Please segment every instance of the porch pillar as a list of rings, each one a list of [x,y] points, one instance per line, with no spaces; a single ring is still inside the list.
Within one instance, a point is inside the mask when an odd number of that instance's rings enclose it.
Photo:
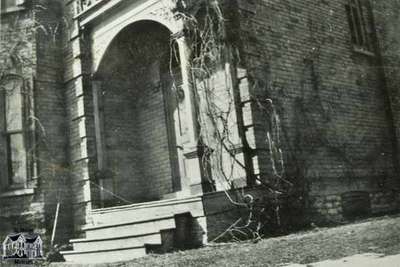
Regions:
[[[197,112],[195,96],[193,91],[191,73],[191,65],[190,61],[191,55],[191,50],[182,32],[176,34],[177,37],[175,39],[178,45],[181,65],[182,81],[181,89],[184,94],[184,101],[183,103],[186,116],[185,117],[185,135],[182,146],[184,158],[184,166],[186,175],[186,179],[182,181],[183,185],[190,190],[191,195],[203,194],[202,185],[202,174],[200,161],[198,151],[198,140],[199,136],[198,132],[199,130],[197,118]]]
[[[99,199],[97,200],[101,207],[105,207],[107,202],[112,202],[113,198],[112,193],[115,192],[114,183],[113,178],[107,174],[107,160],[104,142],[104,126],[103,103],[102,91],[103,83],[101,80],[92,80],[93,107],[95,138],[97,168],[95,176],[95,182],[98,184],[96,190],[92,190],[92,194],[97,191],[95,194]]]

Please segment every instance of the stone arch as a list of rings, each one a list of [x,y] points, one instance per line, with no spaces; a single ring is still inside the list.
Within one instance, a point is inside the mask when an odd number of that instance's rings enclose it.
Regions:
[[[133,25],[137,25],[146,22],[151,22],[159,25],[163,27],[169,31],[171,35],[176,33],[182,31],[183,27],[182,22],[176,20],[172,18],[167,20],[160,15],[152,14],[142,14],[137,16],[133,16],[126,20],[120,22],[115,25],[103,25],[95,26],[92,30],[91,36],[92,42],[92,55],[93,59],[92,64],[92,73],[96,73],[98,70],[104,57],[106,52],[113,42],[120,34],[122,32]]]
[[[170,55],[170,37],[171,33],[167,27],[153,21],[143,20],[127,26],[115,36],[105,52],[94,76],[93,91],[94,96],[96,139],[99,168],[98,178],[101,186],[113,194],[106,193],[101,198],[104,206],[123,204],[127,202],[142,202],[163,199],[182,189],[181,180],[184,175],[181,171],[183,161],[179,156],[178,148],[183,134],[179,95],[177,89],[181,79],[179,59]]]
[[[164,32],[163,36],[159,36],[163,41],[168,42],[170,41],[170,37],[172,33],[170,29],[164,25],[154,20],[137,20],[121,29],[116,34],[112,36],[108,36],[108,41],[103,45],[100,59],[97,61],[93,61],[93,77],[96,78],[101,76],[104,71],[104,65],[110,64],[107,62],[108,56],[113,48],[115,48],[116,44],[123,35],[128,35],[132,32],[142,29],[147,29],[148,31],[159,30]],[[133,35],[131,39],[137,39]],[[94,43],[93,46],[97,46]],[[143,41],[142,39],[138,41]]]

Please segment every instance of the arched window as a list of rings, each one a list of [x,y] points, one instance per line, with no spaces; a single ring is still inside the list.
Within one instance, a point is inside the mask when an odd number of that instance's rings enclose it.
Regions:
[[[367,0],[348,0],[346,7],[350,30],[351,38],[352,43],[355,49],[367,51],[372,52],[373,49],[370,36],[371,32],[371,24],[368,17],[368,12],[366,12],[369,8]]]
[[[21,249],[18,250],[18,255],[19,257],[23,257],[24,255],[23,250]]]

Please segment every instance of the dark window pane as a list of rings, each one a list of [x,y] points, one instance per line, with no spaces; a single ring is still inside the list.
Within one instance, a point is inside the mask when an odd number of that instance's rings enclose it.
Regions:
[[[11,134],[9,137],[9,148],[11,152],[9,156],[11,168],[10,178],[13,185],[24,185],[26,180],[27,173],[27,169],[26,162],[27,162],[23,134],[18,132],[17,134]]]
[[[353,44],[357,43],[356,35],[355,30],[353,19],[350,6],[346,5],[346,9],[350,31],[352,42]]]
[[[364,43],[362,39],[362,30],[361,19],[359,16],[359,14],[357,8],[353,7],[352,8],[352,13],[354,18],[355,24],[355,31],[357,39],[357,40],[356,44],[361,46],[365,44]]]

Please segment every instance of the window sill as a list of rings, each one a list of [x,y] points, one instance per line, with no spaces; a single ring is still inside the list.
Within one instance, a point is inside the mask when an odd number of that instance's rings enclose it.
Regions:
[[[26,188],[24,189],[18,189],[1,193],[0,194],[0,198],[7,198],[20,196],[33,195],[34,193],[34,189],[32,188]]]
[[[353,51],[356,53],[371,57],[375,57],[375,53],[371,51],[365,49],[361,47],[355,46],[353,46]]]

